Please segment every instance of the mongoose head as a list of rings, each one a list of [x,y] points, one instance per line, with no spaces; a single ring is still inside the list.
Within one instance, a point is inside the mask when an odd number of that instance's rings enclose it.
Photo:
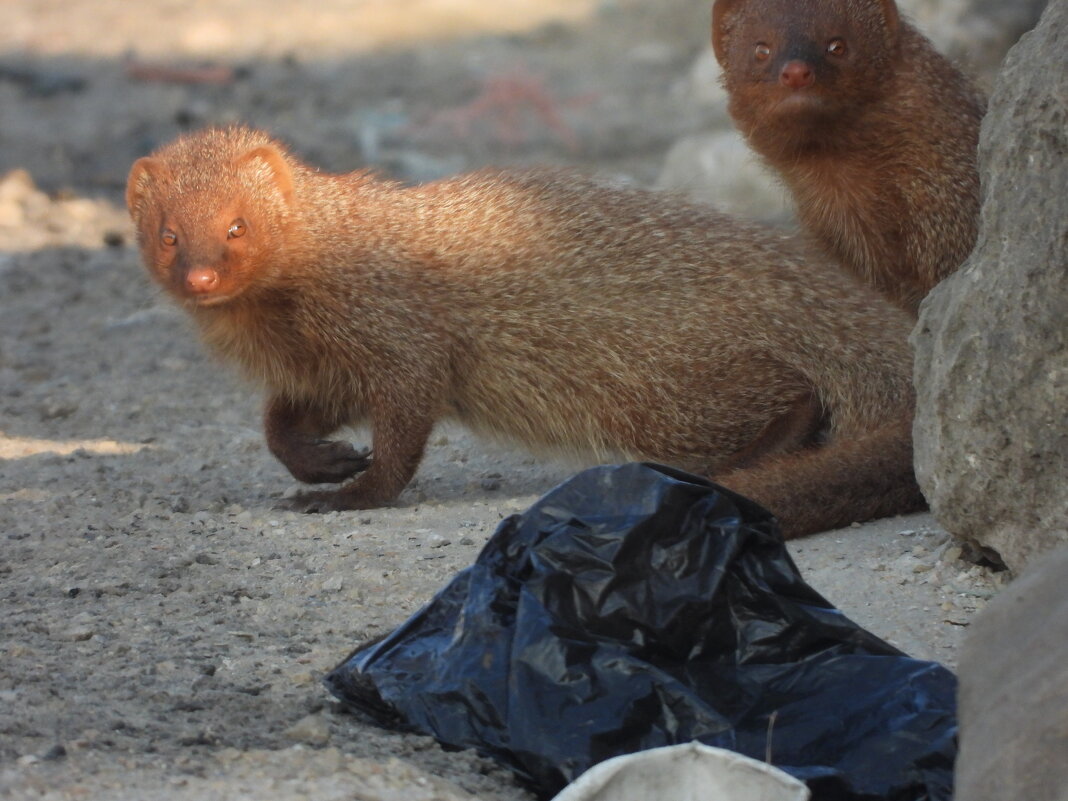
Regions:
[[[269,283],[277,266],[291,212],[293,185],[290,166],[281,148],[261,134],[240,128],[207,131],[192,138],[181,139],[134,163],[129,174],[126,198],[146,268],[157,282],[179,301],[197,306],[213,306],[227,303]]]
[[[731,97],[731,113],[751,126],[824,122],[829,125],[854,113],[865,102],[879,96],[891,75],[898,41],[899,17],[894,0],[716,0],[713,9],[712,43],[716,57],[724,71],[723,81]]]

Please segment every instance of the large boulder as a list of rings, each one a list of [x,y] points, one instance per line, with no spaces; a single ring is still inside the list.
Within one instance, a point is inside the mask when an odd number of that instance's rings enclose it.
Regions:
[[[956,770],[956,801],[1006,801],[1010,799],[1068,801],[1068,647],[1068,595],[1062,586],[1068,573],[1068,549],[1060,549],[1010,585],[976,618],[963,648],[959,671],[960,750]]]
[[[917,415],[915,428],[917,476],[938,520],[951,533],[997,552],[1014,572],[1068,538],[1068,120],[1068,71],[1064,67],[1068,44],[1068,0],[1052,0],[1038,27],[1011,50],[998,79],[982,130],[980,148],[983,201],[980,236],[975,251],[960,271],[937,287],[925,300],[913,339],[916,350]]]

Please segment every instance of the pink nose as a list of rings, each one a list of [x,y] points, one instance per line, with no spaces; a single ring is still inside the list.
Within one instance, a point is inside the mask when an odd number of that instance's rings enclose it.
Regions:
[[[812,85],[815,77],[812,68],[804,62],[795,60],[787,63],[782,69],[780,76],[781,83],[791,89],[801,89]]]
[[[187,290],[193,294],[206,294],[215,290],[220,285],[220,277],[216,270],[209,268],[194,268],[187,273],[185,281]]]

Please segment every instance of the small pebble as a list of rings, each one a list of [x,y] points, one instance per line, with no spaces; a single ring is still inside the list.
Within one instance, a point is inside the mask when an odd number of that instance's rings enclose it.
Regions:
[[[312,745],[324,745],[330,740],[330,732],[328,724],[321,715],[314,714],[306,716],[289,727],[283,733],[288,739]]]
[[[95,633],[92,627],[84,625],[76,625],[58,632],[53,635],[53,639],[66,642],[81,642],[91,640]]]
[[[339,592],[343,587],[343,576],[339,575],[335,575],[322,582],[321,587],[323,591],[332,592]]]
[[[438,548],[450,545],[451,541],[446,537],[438,533],[430,533],[426,539],[427,545],[432,548]]]
[[[65,758],[67,755],[67,749],[63,744],[57,743],[47,750],[40,758],[44,761],[54,761]]]

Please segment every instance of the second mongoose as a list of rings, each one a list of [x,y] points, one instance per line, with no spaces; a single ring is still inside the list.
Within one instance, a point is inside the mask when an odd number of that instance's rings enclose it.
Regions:
[[[913,405],[908,317],[836,268],[808,261],[787,237],[666,195],[611,185],[564,170],[484,171],[408,188],[363,172],[328,175],[306,165],[262,132],[237,127],[208,130],[179,139],[133,165],[126,195],[148,271],[193,316],[207,343],[267,389],[265,427],[268,446],[298,480],[311,483],[345,482],[339,488],[304,495],[294,503],[307,511],[370,508],[393,502],[415,474],[435,422],[450,415],[480,432],[588,460],[651,459],[709,475],[771,508],[791,536],[923,507],[912,472],[910,427]],[[324,437],[363,420],[371,423],[371,453]]]
[[[794,199],[801,224],[840,263],[912,314],[930,289],[959,266],[972,250],[977,236],[980,198],[976,150],[985,102],[976,87],[899,14],[894,0],[716,0],[713,9],[713,49],[722,68],[730,114],[751,146],[784,181]]]

